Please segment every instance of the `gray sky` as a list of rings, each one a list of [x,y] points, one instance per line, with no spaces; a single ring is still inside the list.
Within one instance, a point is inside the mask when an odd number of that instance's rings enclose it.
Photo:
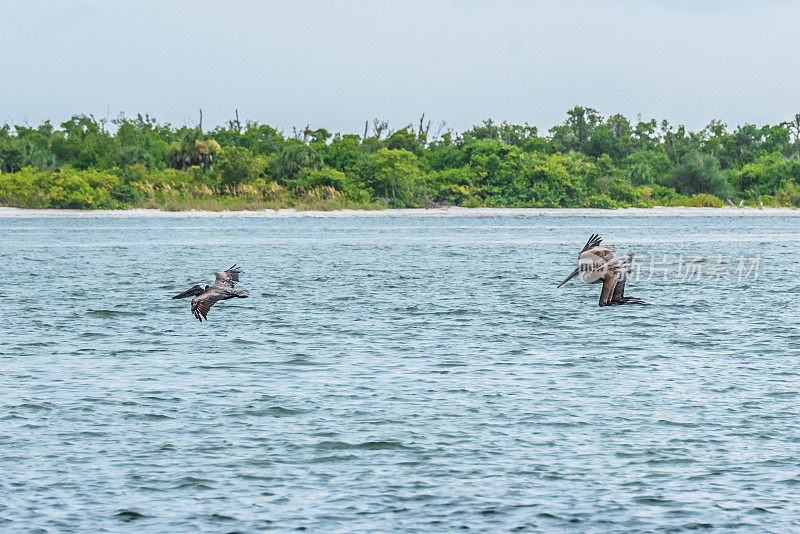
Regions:
[[[68,2],[26,0],[0,3],[0,122],[36,124],[46,117],[60,123],[74,113],[92,113],[99,116],[147,112],[174,124],[192,124],[202,106],[206,128],[229,119],[237,107],[241,116],[289,130],[294,125],[360,133],[366,118],[386,118],[394,128],[419,120],[421,112],[460,131],[487,118],[533,124],[544,130],[563,121],[566,110],[576,104],[594,106],[606,116],[620,111],[634,121],[637,116],[663,118],[698,130],[715,117],[729,124],[782,122],[800,111],[800,31],[800,3],[777,0],[763,2],[696,0],[525,1],[521,0],[337,1],[109,1],[75,0]]]

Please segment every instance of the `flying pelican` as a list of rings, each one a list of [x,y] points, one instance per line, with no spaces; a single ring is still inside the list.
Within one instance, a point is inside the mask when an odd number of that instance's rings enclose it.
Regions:
[[[200,322],[207,318],[207,314],[212,306],[218,301],[233,298],[247,298],[250,292],[246,290],[238,290],[234,289],[235,284],[239,281],[239,274],[242,272],[236,268],[236,263],[232,267],[227,270],[214,273],[215,275],[215,281],[213,285],[196,285],[184,292],[172,297],[172,299],[180,299],[192,296],[196,297],[191,302],[191,311]]]
[[[559,288],[580,273],[584,282],[595,283],[603,282],[599,305],[602,306],[632,304],[646,304],[638,298],[624,297],[624,290],[631,263],[634,257],[634,253],[628,253],[615,258],[616,250],[612,245],[601,245],[602,240],[598,234],[592,234],[578,256],[579,266],[563,281],[557,286]]]

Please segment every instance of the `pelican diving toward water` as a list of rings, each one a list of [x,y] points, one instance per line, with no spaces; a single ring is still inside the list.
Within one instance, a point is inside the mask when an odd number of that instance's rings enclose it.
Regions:
[[[196,285],[184,292],[172,297],[172,299],[180,299],[192,296],[196,297],[191,302],[191,311],[200,322],[207,319],[207,314],[212,306],[218,301],[233,298],[247,298],[250,291],[233,289],[235,285],[239,280],[239,274],[242,272],[236,268],[236,263],[232,267],[227,270],[214,273],[216,278],[213,285]]]
[[[599,301],[600,306],[635,304],[646,304],[638,298],[624,297],[624,292],[627,276],[631,271],[630,265],[634,257],[634,253],[628,253],[615,258],[616,250],[612,245],[601,245],[602,240],[598,234],[592,234],[578,256],[579,266],[563,281],[557,286],[559,288],[573,278],[581,273],[582,281],[589,283],[595,283],[604,282]]]

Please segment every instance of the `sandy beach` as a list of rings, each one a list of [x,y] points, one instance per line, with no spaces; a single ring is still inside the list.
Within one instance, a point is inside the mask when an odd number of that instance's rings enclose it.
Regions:
[[[190,211],[170,212],[158,210],[139,209],[123,210],[40,210],[0,207],[0,219],[5,218],[128,218],[149,217],[172,218],[194,217],[249,218],[257,217],[274,218],[299,217],[320,218],[353,217],[492,217],[505,216],[528,217],[544,216],[557,217],[618,217],[622,216],[645,217],[678,216],[728,217],[751,216],[800,216],[800,209],[784,208],[740,208],[734,207],[712,208],[677,207],[631,208],[609,209],[575,208],[477,208],[447,207],[423,209],[349,210],[323,211],[298,211],[291,209],[252,211]]]

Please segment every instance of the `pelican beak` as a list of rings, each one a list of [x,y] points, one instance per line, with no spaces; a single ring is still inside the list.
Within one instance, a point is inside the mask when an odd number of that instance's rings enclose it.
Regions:
[[[196,294],[195,289],[196,288],[192,288],[172,297],[172,299],[180,299],[195,295]]]
[[[579,268],[576,268],[572,273],[557,286],[558,289],[570,280],[575,277],[579,274]]]

